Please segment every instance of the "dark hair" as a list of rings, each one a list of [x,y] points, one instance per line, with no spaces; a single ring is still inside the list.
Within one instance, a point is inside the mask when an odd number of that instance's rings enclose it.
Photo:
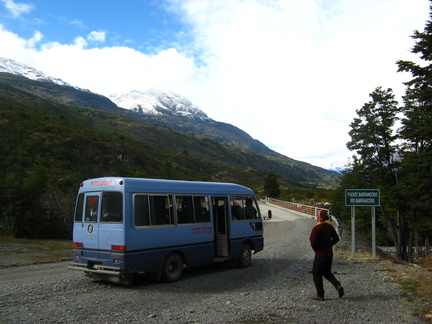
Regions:
[[[329,216],[327,210],[319,210],[318,213],[318,217],[319,215],[322,219],[327,220],[329,219]]]

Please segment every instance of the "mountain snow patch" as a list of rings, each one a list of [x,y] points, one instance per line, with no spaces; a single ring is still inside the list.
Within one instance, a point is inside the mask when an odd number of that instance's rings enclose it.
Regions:
[[[195,105],[189,100],[183,96],[170,91],[153,88],[143,91],[134,90],[126,94],[120,95],[112,95],[108,97],[118,106],[145,114],[167,114],[202,120],[210,120],[206,113],[202,111],[199,107]]]
[[[20,75],[32,80],[45,81],[51,82],[60,85],[66,86],[70,86],[69,84],[59,79],[53,78],[45,75],[44,73],[24,64],[19,63],[13,60],[4,58],[0,58],[0,72],[10,73],[16,75]]]

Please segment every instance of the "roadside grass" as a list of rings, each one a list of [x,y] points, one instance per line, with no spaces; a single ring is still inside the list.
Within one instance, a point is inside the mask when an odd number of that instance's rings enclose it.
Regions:
[[[413,316],[432,318],[432,256],[416,259],[411,263],[407,263],[394,259],[382,256],[378,256],[375,260],[369,252],[356,252],[356,262],[387,262],[387,265],[381,271],[387,273],[390,280],[400,286],[401,290],[401,296],[412,306]],[[348,241],[343,241],[334,248],[334,253],[343,259],[352,259],[350,251],[351,247]]]
[[[71,258],[72,244],[71,242],[64,242],[49,240],[39,240],[20,238],[16,238],[5,236],[0,236],[0,265],[10,265],[47,262],[59,261],[66,260]]]
[[[15,238],[7,236],[0,236],[0,243],[9,243],[22,244],[26,246],[26,248],[35,252],[39,251],[54,250],[60,250],[69,249],[73,246],[71,242],[64,242],[49,240],[40,240],[21,238]],[[0,250],[0,256],[4,252]]]
[[[414,306],[414,315],[420,316],[431,315],[432,313],[432,257],[415,260],[415,263],[407,264],[403,264],[403,266],[396,268],[386,268],[382,270],[387,272],[392,281],[400,286],[402,291],[401,296],[407,299],[405,300]]]

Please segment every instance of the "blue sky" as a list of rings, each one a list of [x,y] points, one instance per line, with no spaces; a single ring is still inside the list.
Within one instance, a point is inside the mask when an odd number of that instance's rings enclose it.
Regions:
[[[58,1],[46,0],[39,0],[31,2],[15,2],[8,0],[2,0],[1,13],[1,22],[5,28],[25,38],[31,38],[36,30],[40,31],[44,36],[44,42],[59,42],[63,44],[72,43],[78,35],[85,35],[91,32],[104,33],[104,46],[128,46],[144,52],[152,53],[156,50],[166,49],[176,44],[177,35],[181,34],[183,26],[179,17],[169,11],[170,5],[162,1],[152,0],[109,1],[103,0],[62,0]],[[98,45],[94,43],[89,47]]]
[[[32,66],[46,74],[103,95],[126,93],[133,90],[144,90],[151,87],[160,87],[184,95],[197,105],[213,119],[233,124],[273,149],[289,157],[327,168],[334,163],[346,163],[351,155],[347,148],[349,125],[359,109],[370,99],[368,95],[378,86],[393,89],[399,101],[404,89],[402,82],[409,79],[409,75],[397,73],[396,60],[417,60],[410,50],[414,43],[410,37],[414,30],[423,30],[429,15],[429,0],[140,0],[119,1],[115,0],[0,0],[0,56]]]

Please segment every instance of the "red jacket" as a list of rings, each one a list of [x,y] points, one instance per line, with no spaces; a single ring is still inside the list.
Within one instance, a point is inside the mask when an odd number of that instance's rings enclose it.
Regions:
[[[320,222],[313,228],[309,238],[312,248],[317,256],[333,255],[332,246],[336,244],[339,240],[339,237],[335,229],[331,224],[324,222]]]

